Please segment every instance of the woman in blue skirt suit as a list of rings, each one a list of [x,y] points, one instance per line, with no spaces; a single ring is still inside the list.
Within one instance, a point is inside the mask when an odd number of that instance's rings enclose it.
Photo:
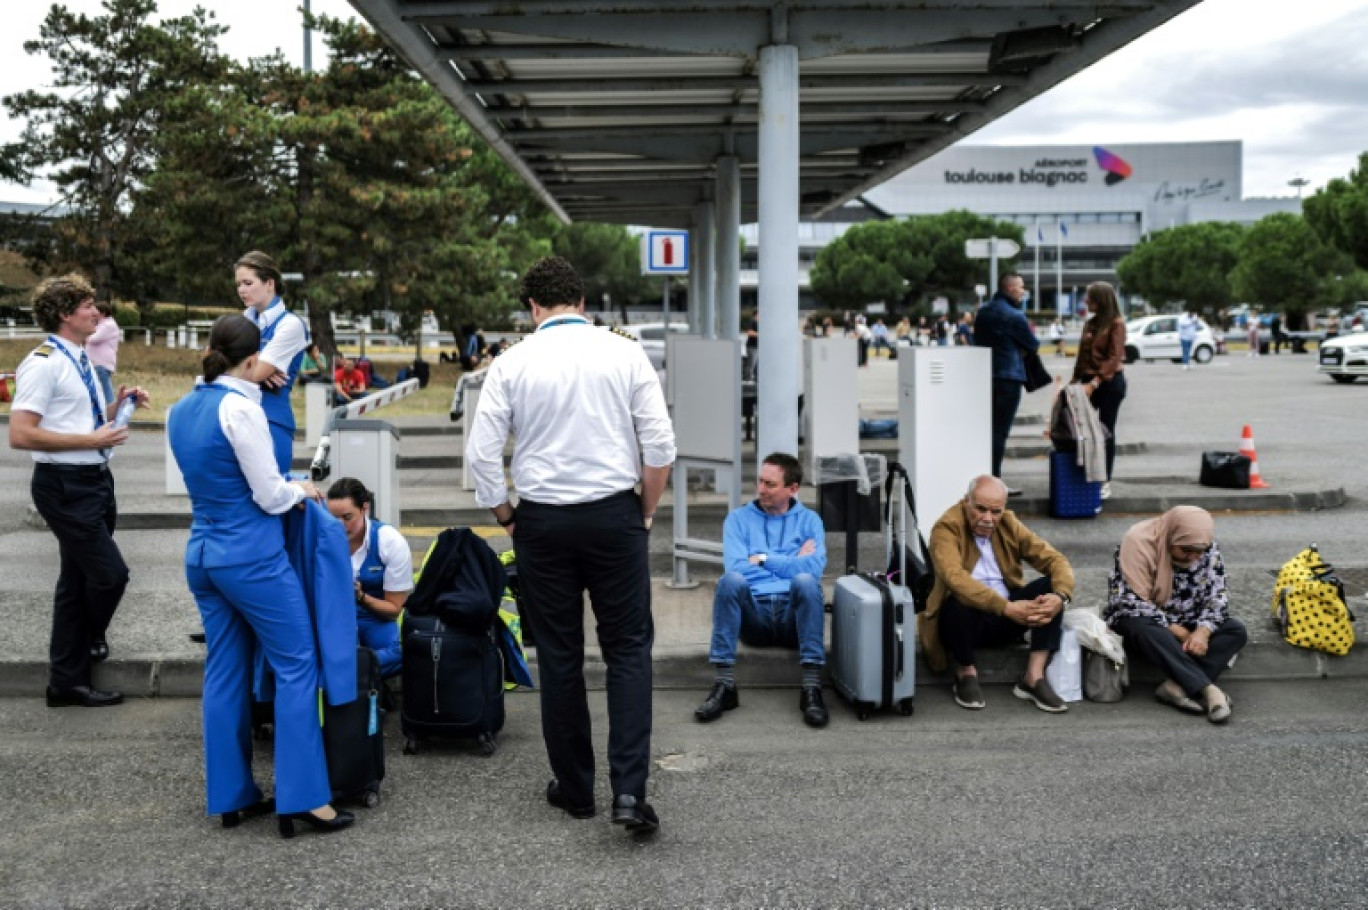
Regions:
[[[248,318],[236,315],[218,318],[210,332],[202,383],[169,411],[168,437],[191,498],[194,519],[185,556],[186,576],[203,620],[208,648],[202,699],[208,813],[221,815],[224,827],[234,827],[245,817],[276,811],[282,836],[292,837],[296,820],[322,831],[340,830],[355,821],[351,813],[332,809],[318,708],[318,662],[308,607],[298,578],[286,557],[281,515],[307,498],[320,498],[311,482],[288,483],[277,468],[259,386],[249,379],[259,360],[260,332]],[[250,709],[254,646],[259,642],[275,678],[275,800],[264,800],[251,772]]]

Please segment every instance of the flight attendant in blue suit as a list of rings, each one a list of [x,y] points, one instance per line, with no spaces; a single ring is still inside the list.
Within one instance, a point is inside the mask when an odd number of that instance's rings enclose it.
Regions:
[[[208,813],[221,815],[224,827],[235,827],[243,817],[277,811],[281,835],[292,837],[296,820],[323,831],[339,830],[355,821],[350,813],[333,809],[318,710],[318,658],[307,603],[299,580],[286,557],[281,515],[307,498],[320,498],[311,482],[286,483],[272,457],[267,421],[259,402],[262,392],[251,376],[259,361],[260,332],[249,319],[237,315],[218,318],[210,332],[202,383],[172,408],[168,416],[168,438],[178,464],[192,468],[182,473],[192,502],[193,522],[185,556],[187,582],[202,615],[208,648],[202,699]],[[258,642],[275,677],[275,799],[265,801],[251,773],[250,706],[254,647]]]
[[[354,571],[357,621],[360,643],[374,651],[379,661],[382,675],[387,678],[398,675],[402,668],[402,651],[397,621],[414,586],[411,548],[398,530],[371,517],[372,496],[362,482],[354,478],[339,478],[327,491],[327,506],[331,514],[342,522],[345,528]]]
[[[260,330],[260,356],[247,380],[261,384],[261,405],[268,422],[277,466],[282,475],[288,474],[291,466],[295,423],[290,397],[308,342],[307,328],[303,320],[286,308],[281,297],[283,281],[279,268],[271,257],[259,250],[244,255],[235,265],[235,281],[239,297],[247,309],[243,313]]]

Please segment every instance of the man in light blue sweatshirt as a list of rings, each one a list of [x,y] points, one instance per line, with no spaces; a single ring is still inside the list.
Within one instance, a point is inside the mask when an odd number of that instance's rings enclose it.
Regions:
[[[825,662],[824,629],[824,598],[820,581],[826,562],[825,531],[820,517],[795,498],[802,479],[801,465],[791,454],[775,453],[764,458],[757,481],[757,499],[729,514],[724,525],[724,573],[715,590],[710,661],[717,670],[715,686],[694,714],[700,722],[711,722],[739,705],[734,670],[738,640],[752,646],[783,646],[798,649],[802,673],[800,710],[807,725],[822,728],[829,721],[820,686],[820,671]]]

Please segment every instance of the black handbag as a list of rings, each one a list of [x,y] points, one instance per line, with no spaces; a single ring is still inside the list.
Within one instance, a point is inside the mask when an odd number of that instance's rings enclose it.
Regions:
[[[1249,489],[1252,462],[1249,457],[1237,452],[1216,452],[1208,451],[1202,453],[1199,483],[1204,486],[1229,489]]]
[[[1022,358],[1026,376],[1025,388],[1028,393],[1041,389],[1052,384],[1054,380],[1052,375],[1046,367],[1038,352],[1032,351],[1023,351]]]

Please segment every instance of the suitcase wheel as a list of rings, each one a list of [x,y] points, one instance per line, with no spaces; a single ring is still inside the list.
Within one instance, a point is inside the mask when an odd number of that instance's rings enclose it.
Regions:
[[[405,743],[403,749],[403,754],[408,755],[416,755],[419,751],[419,745],[417,739],[413,737],[406,737]]]
[[[913,698],[908,698],[902,700],[899,704],[899,710],[902,716],[911,716],[915,711]]]
[[[477,741],[482,756],[487,757],[494,755],[497,749],[497,743],[493,733],[484,733],[479,736]]]
[[[859,721],[866,721],[871,715],[871,710],[869,706],[861,704],[856,706],[856,716]]]
[[[375,790],[367,789],[362,796],[362,803],[366,808],[371,809],[378,807],[381,801],[380,794]]]

